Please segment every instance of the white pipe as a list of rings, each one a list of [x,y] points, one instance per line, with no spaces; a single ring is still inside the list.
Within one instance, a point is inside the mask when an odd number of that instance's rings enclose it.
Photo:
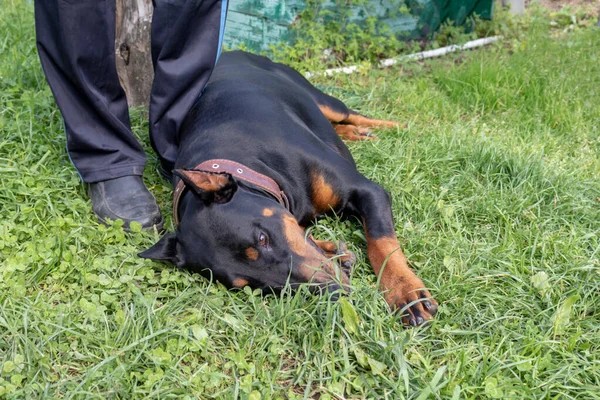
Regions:
[[[379,62],[378,67],[383,68],[392,66],[402,61],[419,60],[430,58],[439,57],[449,53],[476,48],[490,44],[500,39],[499,35],[494,37],[483,38],[470,41],[462,45],[453,45],[437,49],[420,52],[402,56],[396,58],[386,59]],[[346,67],[334,68],[319,72],[308,72],[303,75],[307,78],[317,75],[324,75],[329,76],[340,73],[351,74],[359,70],[359,66],[350,66]]]

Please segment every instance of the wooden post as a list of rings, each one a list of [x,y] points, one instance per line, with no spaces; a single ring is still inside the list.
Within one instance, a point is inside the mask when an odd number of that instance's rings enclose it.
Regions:
[[[509,5],[510,5],[511,11],[515,14],[523,15],[524,14],[525,6],[525,1],[523,0],[504,0],[502,1],[504,6]]]
[[[153,71],[151,58],[150,41],[151,24],[153,8],[151,0],[116,0],[116,29],[115,44],[117,69],[121,84],[126,93],[129,106],[144,106],[147,110],[149,103],[150,91],[153,79]]]

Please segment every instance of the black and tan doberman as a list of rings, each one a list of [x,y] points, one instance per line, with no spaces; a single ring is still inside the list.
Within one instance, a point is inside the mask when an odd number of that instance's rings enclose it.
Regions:
[[[179,179],[175,188],[173,212],[178,231],[166,235],[154,246],[139,256],[168,261],[216,280],[228,287],[248,286],[269,291],[310,282],[316,287],[331,290],[348,287],[349,269],[354,257],[344,246],[325,241],[316,241],[306,235],[304,229],[318,215],[329,212],[360,216],[366,233],[368,255],[374,271],[378,275],[385,298],[393,310],[405,309],[404,322],[413,325],[421,324],[435,314],[437,305],[421,281],[408,266],[396,236],[389,195],[382,187],[357,172],[353,158],[342,140],[368,140],[373,138],[368,128],[397,126],[396,122],[371,119],[349,109],[339,100],[323,93],[292,68],[273,62],[266,58],[242,52],[229,52],[222,55],[202,96],[190,112],[180,131],[179,150],[174,172]]]

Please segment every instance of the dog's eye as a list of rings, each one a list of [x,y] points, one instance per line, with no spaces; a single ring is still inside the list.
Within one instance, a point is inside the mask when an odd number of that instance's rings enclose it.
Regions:
[[[269,242],[268,237],[265,233],[261,232],[260,231],[259,238],[259,245],[263,247],[267,247]]]

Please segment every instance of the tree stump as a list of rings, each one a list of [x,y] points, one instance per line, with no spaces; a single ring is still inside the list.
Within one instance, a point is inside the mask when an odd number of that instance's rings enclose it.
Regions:
[[[115,39],[116,63],[120,81],[125,92],[130,107],[143,106],[148,110],[151,86],[153,79],[153,71],[151,57],[150,40],[151,24],[153,9],[152,0],[116,0],[116,34]]]

